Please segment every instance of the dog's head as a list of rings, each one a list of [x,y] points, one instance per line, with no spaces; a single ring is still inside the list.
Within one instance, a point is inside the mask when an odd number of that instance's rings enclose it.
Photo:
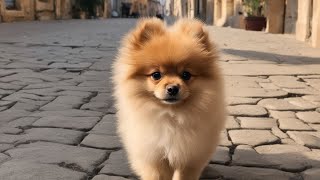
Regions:
[[[212,92],[212,82],[217,78],[216,65],[217,54],[213,45],[210,41],[204,26],[200,21],[194,20],[181,19],[171,27],[168,27],[160,20],[154,18],[150,19],[144,19],[140,21],[135,29],[127,35],[124,42],[124,46],[120,52],[119,60],[126,70],[122,70],[123,76],[123,84],[127,84],[127,88],[131,95],[143,99],[147,102],[151,101],[164,106],[179,106],[197,99],[205,99],[207,94]]]

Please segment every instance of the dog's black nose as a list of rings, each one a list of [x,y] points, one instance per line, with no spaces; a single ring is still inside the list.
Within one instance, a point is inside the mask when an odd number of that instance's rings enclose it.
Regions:
[[[167,94],[171,96],[174,96],[178,94],[179,92],[179,86],[175,85],[167,85],[166,88]]]

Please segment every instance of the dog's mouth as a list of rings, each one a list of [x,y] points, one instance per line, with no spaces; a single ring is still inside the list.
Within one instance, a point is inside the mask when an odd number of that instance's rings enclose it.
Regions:
[[[177,98],[165,98],[167,99],[162,99],[161,101],[166,104],[176,104],[181,100]]]

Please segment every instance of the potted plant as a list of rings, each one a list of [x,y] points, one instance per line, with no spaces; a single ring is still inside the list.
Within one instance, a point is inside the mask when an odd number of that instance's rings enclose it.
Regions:
[[[245,28],[246,30],[261,31],[266,28],[266,19],[263,14],[264,0],[243,0],[244,12],[245,18],[244,20],[245,24]]]

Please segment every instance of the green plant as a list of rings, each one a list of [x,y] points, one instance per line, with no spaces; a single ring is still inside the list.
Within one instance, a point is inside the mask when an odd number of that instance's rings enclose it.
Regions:
[[[248,17],[249,16],[263,16],[263,12],[264,0],[243,0],[244,9]]]

